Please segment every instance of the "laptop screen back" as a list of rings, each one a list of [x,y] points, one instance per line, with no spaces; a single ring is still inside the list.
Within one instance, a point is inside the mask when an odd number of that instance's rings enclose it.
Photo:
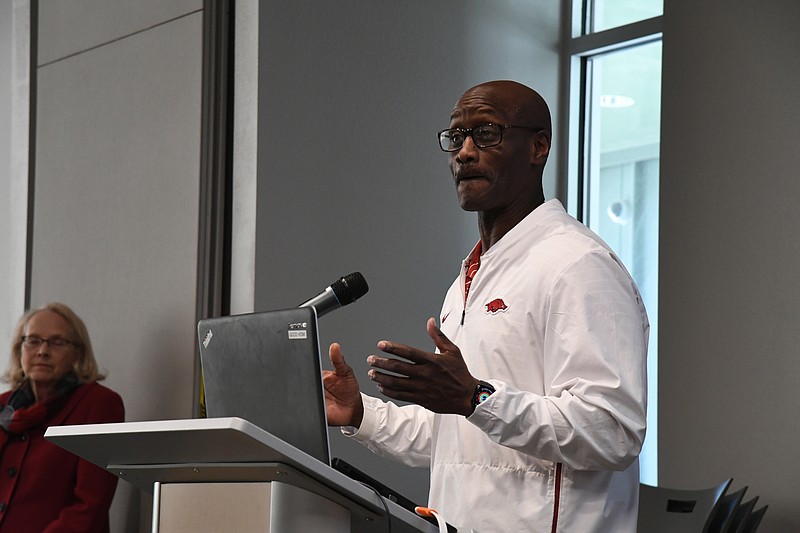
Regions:
[[[199,349],[204,383],[207,417],[238,417],[247,420],[326,464],[331,464],[326,420],[316,313],[312,307],[296,308],[201,320],[198,324]]]

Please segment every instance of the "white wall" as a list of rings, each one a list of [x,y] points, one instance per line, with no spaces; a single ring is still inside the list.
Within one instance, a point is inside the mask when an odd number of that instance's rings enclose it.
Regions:
[[[30,78],[29,71],[30,54],[29,37],[30,11],[28,2],[16,1],[0,1],[0,97],[0,259],[0,347],[5,350],[11,345],[11,332],[24,309],[25,297],[26,246],[27,230],[29,109]]]
[[[743,0],[666,0],[664,20],[660,268],[659,403],[659,481],[666,486],[693,487],[710,486],[727,477],[734,477],[734,488],[749,486],[746,498],[756,495],[769,506],[760,533],[800,531],[799,455],[800,427],[796,422],[800,404],[797,386],[800,364],[797,322],[800,315],[800,239],[796,234],[800,221],[797,199],[800,195],[800,150],[796,147],[800,138],[800,4],[793,0],[754,2]]]
[[[476,216],[459,210],[445,154],[437,147],[436,132],[447,127],[454,102],[469,87],[489,79],[512,78],[539,88],[555,115],[558,108],[558,70],[559,4],[550,0],[493,2],[465,1],[378,3],[367,0],[324,2],[301,0],[267,8],[263,3],[260,11],[258,198],[256,284],[256,310],[296,306],[347,272],[362,271],[370,285],[370,292],[359,301],[320,319],[324,355],[331,340],[339,341],[368,393],[377,393],[366,378],[365,359],[381,337],[432,349],[424,328],[427,317],[438,315],[444,292],[458,273],[460,262],[478,239]],[[333,453],[345,458],[418,501],[427,501],[427,471],[410,471],[373,455],[354,443],[346,441],[334,430]],[[546,195],[555,190],[555,152],[548,166]]]
[[[254,311],[254,301],[257,197],[258,103],[258,50],[259,0],[237,0],[235,6],[234,62],[232,168],[233,176],[231,226],[236,229],[231,234],[230,314],[242,314]]]

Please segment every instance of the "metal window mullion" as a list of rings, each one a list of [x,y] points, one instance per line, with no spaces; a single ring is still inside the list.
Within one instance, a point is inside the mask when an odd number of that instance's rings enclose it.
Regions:
[[[599,32],[572,38],[569,44],[569,55],[574,56],[586,57],[645,43],[660,40],[662,36],[662,15],[645,20]]]

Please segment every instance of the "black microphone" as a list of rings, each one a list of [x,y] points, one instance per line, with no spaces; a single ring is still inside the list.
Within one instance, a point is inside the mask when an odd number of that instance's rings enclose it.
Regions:
[[[349,304],[367,293],[369,289],[368,285],[362,274],[358,272],[354,272],[339,279],[333,283],[323,291],[316,296],[298,306],[299,307],[311,307],[315,308],[318,318],[329,312]]]

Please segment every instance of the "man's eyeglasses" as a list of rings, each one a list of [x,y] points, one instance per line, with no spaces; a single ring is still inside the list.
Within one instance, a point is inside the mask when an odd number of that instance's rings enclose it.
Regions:
[[[64,338],[54,337],[47,339],[31,335],[31,336],[22,336],[22,343],[25,348],[32,349],[39,349],[44,343],[48,344],[50,348],[58,350],[63,349],[70,345],[77,346],[77,344]]]
[[[539,128],[511,125],[502,125],[487,123],[469,129],[461,128],[451,128],[443,130],[438,133],[439,144],[441,149],[446,152],[455,152],[461,149],[467,137],[471,136],[474,144],[479,148],[486,148],[498,145],[502,142],[504,129],[515,128],[525,129],[538,132],[543,130]]]

